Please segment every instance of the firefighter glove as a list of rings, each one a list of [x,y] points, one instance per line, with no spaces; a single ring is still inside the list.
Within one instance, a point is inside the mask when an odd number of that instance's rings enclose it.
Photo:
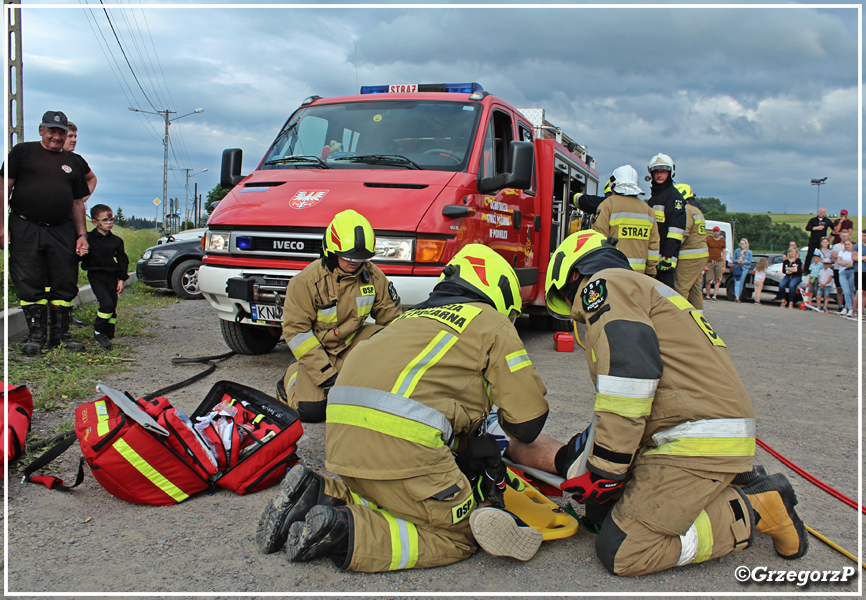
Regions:
[[[575,501],[587,505],[604,503],[614,497],[623,484],[623,482],[609,479],[602,477],[591,471],[588,472],[578,477],[568,480],[561,484],[561,488],[565,491],[572,494]]]
[[[489,500],[494,507],[504,508],[504,492],[506,483],[517,489],[519,481],[508,476],[506,467],[502,460],[499,448],[495,438],[488,433],[468,440],[466,449],[456,455],[456,461],[457,465],[470,482],[476,502],[480,503]]]
[[[658,262],[657,270],[661,272],[668,271],[674,268],[674,264],[671,257],[662,256]]]

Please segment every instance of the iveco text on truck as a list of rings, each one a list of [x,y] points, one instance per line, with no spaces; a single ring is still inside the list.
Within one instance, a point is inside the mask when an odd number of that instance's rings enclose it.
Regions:
[[[232,189],[211,214],[204,243],[206,255],[198,276],[200,289],[219,314],[224,340],[235,352],[254,354],[269,352],[280,339],[283,302],[287,281],[320,255],[323,231],[335,214],[349,207],[367,217],[376,232],[376,264],[389,276],[407,307],[422,301],[435,284],[445,263],[466,243],[485,243],[512,263],[520,279],[525,312],[540,325],[548,324],[543,286],[551,252],[569,232],[570,200],[576,192],[598,193],[598,177],[593,160],[583,147],[546,120],[543,109],[517,109],[473,83],[364,86],[359,95],[327,98],[311,96],[289,117],[253,173],[241,176],[242,150],[233,148],[223,152],[221,185]]]

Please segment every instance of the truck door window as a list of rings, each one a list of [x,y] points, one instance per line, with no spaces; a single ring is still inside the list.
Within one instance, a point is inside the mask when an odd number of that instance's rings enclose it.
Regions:
[[[510,142],[514,140],[511,118],[507,113],[500,111],[494,111],[489,121],[484,144],[480,168],[481,172],[481,178],[491,177],[508,171],[508,154]]]

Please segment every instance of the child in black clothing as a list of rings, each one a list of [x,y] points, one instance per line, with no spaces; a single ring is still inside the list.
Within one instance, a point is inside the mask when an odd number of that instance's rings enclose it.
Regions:
[[[118,296],[123,290],[123,282],[128,279],[128,258],[125,253],[123,239],[110,233],[114,223],[113,210],[105,204],[97,204],[91,208],[91,219],[95,228],[86,235],[90,250],[82,259],[82,268],[87,271],[89,282],[98,302],[97,317],[94,322],[94,337],[100,347],[106,350],[111,350],[117,316],[116,311]]]

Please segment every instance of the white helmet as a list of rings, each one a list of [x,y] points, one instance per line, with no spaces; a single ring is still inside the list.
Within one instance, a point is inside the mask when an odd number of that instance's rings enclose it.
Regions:
[[[615,193],[627,196],[635,196],[646,193],[638,186],[638,175],[636,170],[630,165],[625,165],[614,170],[612,180],[613,178],[612,188]]]
[[[647,168],[650,173],[651,173],[655,170],[663,169],[671,172],[670,177],[673,178],[675,174],[675,165],[673,160],[670,156],[660,153],[652,158]]]

